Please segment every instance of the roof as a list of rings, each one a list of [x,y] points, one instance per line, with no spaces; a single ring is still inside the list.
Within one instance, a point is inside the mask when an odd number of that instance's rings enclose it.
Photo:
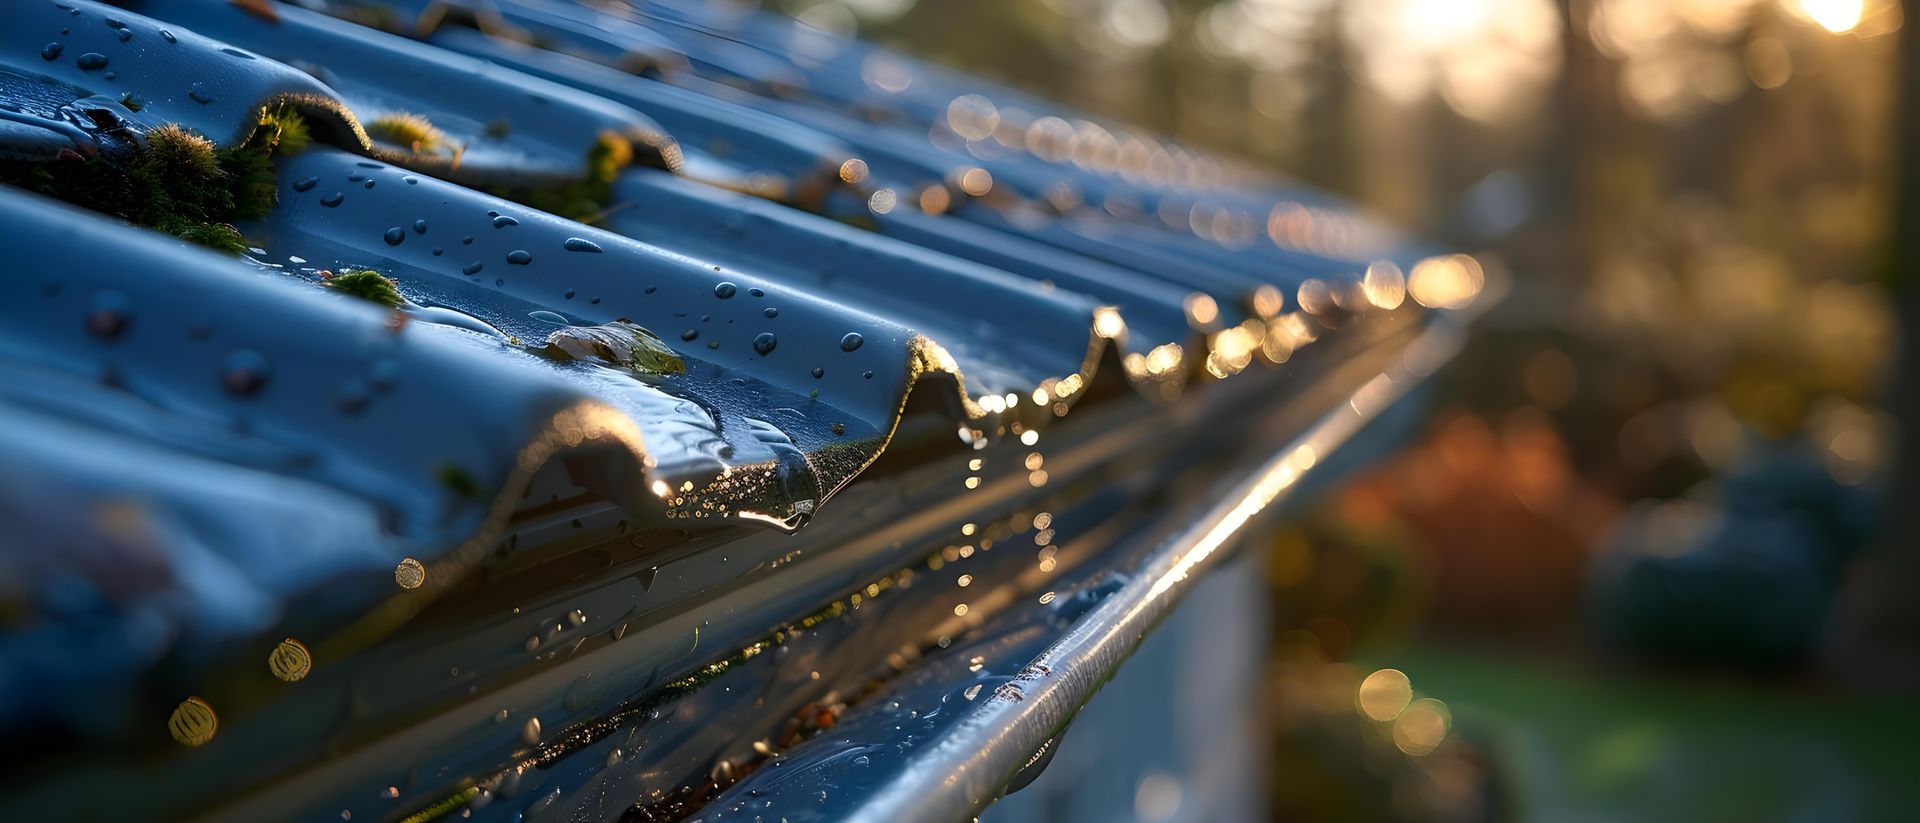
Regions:
[[[758,529],[781,535],[836,516],[834,500],[886,451],[905,421],[937,419],[977,448],[1065,426],[1083,400],[1171,410],[1249,368],[1274,375],[1299,352],[1386,338],[1471,298],[1481,274],[1470,258],[1439,255],[1325,196],[1076,111],[777,17],[671,3],[592,6],[542,0],[396,3],[30,0],[8,8],[0,42],[0,218],[11,238],[0,294],[0,509],[10,527],[0,539],[0,608],[13,617],[0,640],[0,725],[88,757],[113,740],[145,753],[207,743],[182,724],[189,694],[232,727],[278,698],[230,674],[294,636],[307,663],[356,656],[494,569],[594,534]],[[207,224],[233,223],[245,251],[222,254],[153,230],[192,209],[112,208],[123,190],[77,191],[151,155],[169,125],[205,139],[223,163],[263,158],[270,207],[245,214],[239,182]],[[288,111],[303,119],[313,145],[265,154],[260,135]],[[347,271],[376,271],[398,290],[392,307],[342,294]],[[174,741],[147,738],[164,714]],[[214,784],[182,785],[178,803]]]

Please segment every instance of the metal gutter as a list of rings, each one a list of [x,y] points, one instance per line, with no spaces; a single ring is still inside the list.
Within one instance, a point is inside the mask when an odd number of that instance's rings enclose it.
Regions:
[[[743,797],[771,798],[787,820],[946,821],[967,819],[1006,793],[1008,785],[1031,766],[1044,764],[1044,754],[1084,705],[1176,607],[1204,575],[1232,555],[1227,549],[1259,517],[1296,498],[1322,457],[1352,439],[1456,352],[1464,336],[1461,324],[1445,320],[1425,330],[1392,364],[1356,389],[1337,408],[1232,482],[1229,491],[1147,552],[1117,587],[1007,681],[931,736],[890,747],[849,735],[836,736],[893,753],[866,766],[875,775],[850,792],[842,784],[838,802],[819,790],[820,801],[795,815],[786,813],[794,798],[815,794],[809,783],[835,784],[822,760],[811,772],[801,751],[789,768],[755,773],[714,802],[702,820],[733,819]],[[1001,620],[1016,628],[1000,632],[982,631],[988,637],[1017,635],[1048,607],[1030,603]]]

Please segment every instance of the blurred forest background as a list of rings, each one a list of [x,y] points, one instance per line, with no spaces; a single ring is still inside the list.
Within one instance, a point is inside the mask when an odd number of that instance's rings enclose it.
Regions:
[[[856,33],[1326,188],[1445,243],[1502,262],[1515,281],[1447,382],[1416,442],[1266,545],[1277,607],[1272,692],[1274,813],[1285,819],[1907,819],[1904,762],[1920,738],[1909,535],[1885,527],[1894,477],[1893,384],[1896,320],[1902,7],[1890,0],[790,0],[776,7],[822,28]]]

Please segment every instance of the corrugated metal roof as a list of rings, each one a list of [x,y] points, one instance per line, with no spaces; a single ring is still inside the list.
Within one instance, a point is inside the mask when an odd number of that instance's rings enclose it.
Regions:
[[[0,283],[0,482],[6,610],[17,617],[0,640],[0,725],[78,747],[135,737],[153,709],[198,691],[231,661],[291,632],[335,658],[368,648],[493,562],[574,538],[552,518],[610,528],[801,527],[883,453],[912,402],[979,443],[1055,427],[1080,400],[1107,390],[1178,404],[1190,385],[1281,362],[1320,339],[1376,340],[1425,321],[1408,288],[1437,306],[1472,297],[1479,271],[1469,259],[1437,256],[1327,198],[1083,114],[780,18],[673,3],[581,5],[558,2],[270,2],[25,0],[7,7],[0,31],[0,163],[9,181],[114,213],[89,212],[16,187],[0,187],[9,254]],[[231,215],[247,252],[225,255],[121,222],[119,173],[172,124],[236,154],[258,146],[263,116],[285,108],[302,116],[316,143],[272,156],[272,209]],[[396,284],[401,305],[386,309],[320,286],[347,270],[378,272]],[[237,718],[271,697],[249,691],[221,708]],[[194,743],[193,709],[180,702],[173,737]]]

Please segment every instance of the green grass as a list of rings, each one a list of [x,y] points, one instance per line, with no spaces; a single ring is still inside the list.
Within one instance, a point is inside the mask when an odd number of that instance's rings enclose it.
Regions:
[[[1406,670],[1418,692],[1445,700],[1453,710],[1456,732],[1489,749],[1515,791],[1526,818],[1538,820],[1895,820],[1908,818],[1907,765],[1920,741],[1920,703],[1900,697],[1835,695],[1787,685],[1595,671],[1517,662],[1484,654],[1421,648],[1374,651],[1365,655],[1370,664]]]

